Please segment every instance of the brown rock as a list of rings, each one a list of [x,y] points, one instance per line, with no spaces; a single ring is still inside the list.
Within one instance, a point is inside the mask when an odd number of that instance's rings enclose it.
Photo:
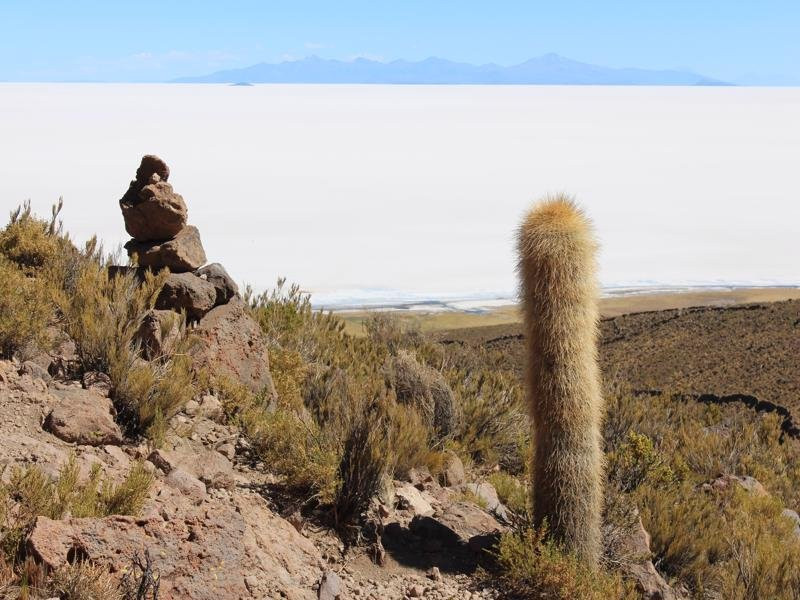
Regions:
[[[683,597],[675,592],[656,570],[651,560],[650,536],[644,527],[641,518],[637,516],[636,524],[621,541],[620,549],[630,559],[622,563],[622,571],[634,580],[639,591],[646,600],[679,600]]]
[[[164,310],[152,309],[145,314],[134,339],[139,343],[145,358],[151,360],[159,356],[171,353],[180,337],[180,317],[171,310]]]
[[[136,181],[141,182],[148,182],[153,174],[157,174],[160,180],[167,181],[169,177],[170,171],[166,163],[159,157],[155,155],[143,155],[140,165],[136,172]]]
[[[232,464],[227,458],[217,451],[205,449],[199,450],[187,442],[180,441],[170,449],[158,449],[153,451],[147,459],[168,474],[176,469],[180,469],[194,476],[210,488],[231,488],[234,483],[234,473]]]
[[[161,310],[185,311],[189,319],[198,320],[214,307],[216,296],[216,291],[213,285],[191,273],[172,273],[167,278],[156,300],[155,308]]]
[[[227,303],[233,297],[238,294],[238,287],[222,265],[218,263],[213,263],[196,270],[195,274],[206,280],[214,286],[217,292],[216,304],[219,305]]]
[[[115,422],[113,416],[113,407],[109,399],[91,390],[85,390],[78,388],[69,388],[61,390],[53,390],[54,395],[60,397],[61,401],[55,406],[46,419],[43,425],[45,429],[64,441],[85,445],[98,446],[109,444],[119,445],[124,441],[120,428]]]
[[[159,175],[155,175],[143,185],[136,181],[131,183],[129,190],[120,201],[126,231],[137,241],[144,242],[174,238],[186,225],[189,212],[181,195],[176,193],[168,182],[157,179]]]
[[[431,516],[415,516],[410,525],[410,531],[423,539],[435,539],[446,545],[463,545],[470,544],[472,539],[495,533],[505,531],[506,528],[490,515],[473,504],[459,501],[446,506]]]
[[[180,468],[176,468],[171,470],[165,479],[166,484],[178,490],[193,501],[200,502],[206,495],[206,486],[200,480],[184,470]]]
[[[154,241],[140,242],[134,239],[129,241],[125,246],[129,256],[136,259],[139,266],[154,269],[168,268],[172,273],[181,273],[193,271],[205,264],[206,258],[198,229],[193,226],[186,226],[180,230],[174,238],[166,241]]]
[[[77,556],[118,572],[130,566],[130,556],[149,550],[159,575],[161,597],[165,600],[218,600],[230,598],[276,598],[283,597],[312,600],[317,596],[311,589],[319,577],[319,553],[311,542],[296,532],[291,525],[271,512],[263,499],[253,494],[231,496],[231,502],[189,505],[182,509],[178,517],[165,521],[155,515],[145,519],[118,516],[102,518],[72,518],[58,521],[39,516],[25,543],[31,557],[50,568],[58,568]]]
[[[275,392],[269,368],[269,360],[267,344],[259,325],[249,316],[242,299],[234,298],[228,303],[214,308],[200,321],[193,333],[198,342],[197,347],[194,351],[194,358],[196,366],[208,368],[213,375],[230,377],[241,382],[256,394],[266,389],[268,395],[274,397]]]

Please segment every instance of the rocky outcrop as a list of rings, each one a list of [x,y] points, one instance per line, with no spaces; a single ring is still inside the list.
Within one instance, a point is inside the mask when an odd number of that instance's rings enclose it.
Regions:
[[[313,584],[319,579],[321,559],[316,548],[287,522],[270,511],[265,501],[256,494],[243,492],[232,495],[227,502],[202,502],[196,505],[180,493],[164,489],[163,498],[153,503],[153,508],[169,504],[182,506],[179,517],[165,520],[156,509],[143,519],[120,516],[101,518],[72,518],[61,521],[38,517],[26,543],[29,554],[48,568],[57,568],[80,557],[119,572],[128,567],[131,556],[148,549],[160,578],[160,597],[166,600],[218,600],[222,598],[294,598],[300,600],[314,600]]]
[[[231,377],[241,382],[256,393],[267,390],[268,395],[274,395],[274,388],[269,368],[269,355],[266,341],[260,327],[249,315],[242,300],[235,298],[226,304],[214,308],[199,322],[193,333],[198,343],[194,353],[194,359],[198,367],[207,367],[214,375]]]
[[[122,443],[123,437],[121,430],[114,420],[114,415],[111,400],[95,391],[76,388],[56,390],[55,395],[61,399],[48,415],[44,423],[44,428],[65,442],[94,446],[113,444],[117,445]]]

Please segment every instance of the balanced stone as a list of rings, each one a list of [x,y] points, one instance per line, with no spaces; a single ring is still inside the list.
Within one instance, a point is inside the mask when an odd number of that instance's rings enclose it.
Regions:
[[[135,257],[139,266],[154,269],[168,268],[171,272],[178,273],[193,271],[205,264],[206,258],[198,229],[193,226],[185,226],[174,239],[161,242],[139,242],[134,239],[128,242],[125,247],[130,257]]]
[[[127,192],[119,202],[122,211],[126,229],[135,240],[142,242],[167,240],[177,235],[187,223],[188,211],[182,196],[174,192],[172,187],[166,180],[169,175],[169,168],[160,158],[150,155],[145,155],[137,172],[136,180],[132,181]]]

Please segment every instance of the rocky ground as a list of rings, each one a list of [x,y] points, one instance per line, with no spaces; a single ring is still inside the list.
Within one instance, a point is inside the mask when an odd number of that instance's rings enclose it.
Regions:
[[[412,473],[412,481],[394,481],[376,507],[383,530],[377,556],[370,547],[347,551],[334,533],[295,512],[283,516],[269,494],[270,474],[250,463],[246,443],[234,429],[223,424],[220,402],[212,396],[199,397],[173,418],[165,446],[159,449],[125,439],[115,422],[107,386],[88,377],[81,381],[56,381],[32,363],[1,362],[0,367],[0,458],[6,479],[13,468],[36,464],[46,473],[54,476],[73,453],[85,476],[96,463],[109,477],[122,478],[135,460],[142,460],[157,477],[142,514],[138,517],[68,518],[58,521],[39,516],[26,542],[30,554],[48,567],[58,567],[80,556],[122,572],[135,554],[148,550],[161,577],[162,598],[203,598],[376,598],[492,598],[492,592],[480,588],[471,577],[482,551],[495,533],[504,530],[505,511],[488,483],[466,487],[463,468],[454,456],[443,485],[425,473]],[[465,498],[464,489],[479,493],[483,507]]]

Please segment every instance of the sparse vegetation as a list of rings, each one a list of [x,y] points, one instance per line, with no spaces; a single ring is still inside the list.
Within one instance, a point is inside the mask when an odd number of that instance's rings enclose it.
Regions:
[[[614,599],[621,600],[638,598],[632,585],[623,581],[619,575],[599,572],[574,555],[566,552],[549,536],[546,527],[536,530],[528,528],[516,533],[507,534],[502,537],[496,554],[498,571],[490,581],[502,594],[504,598],[519,600],[605,600]]]
[[[80,467],[72,455],[62,467],[58,477],[54,480],[45,475],[38,467],[16,468],[10,473],[9,482],[0,484],[0,565],[5,565],[9,593],[22,587],[42,588],[67,598],[118,598],[101,595],[115,589],[108,578],[99,576],[101,571],[88,565],[81,567],[76,565],[48,574],[38,573],[26,559],[23,541],[38,515],[60,520],[68,514],[74,517],[99,517],[111,515],[137,515],[141,509],[153,482],[153,477],[141,463],[135,463],[122,481],[117,483],[102,477],[98,463],[93,465],[87,478],[80,478]],[[3,583],[0,578],[0,592]]]

